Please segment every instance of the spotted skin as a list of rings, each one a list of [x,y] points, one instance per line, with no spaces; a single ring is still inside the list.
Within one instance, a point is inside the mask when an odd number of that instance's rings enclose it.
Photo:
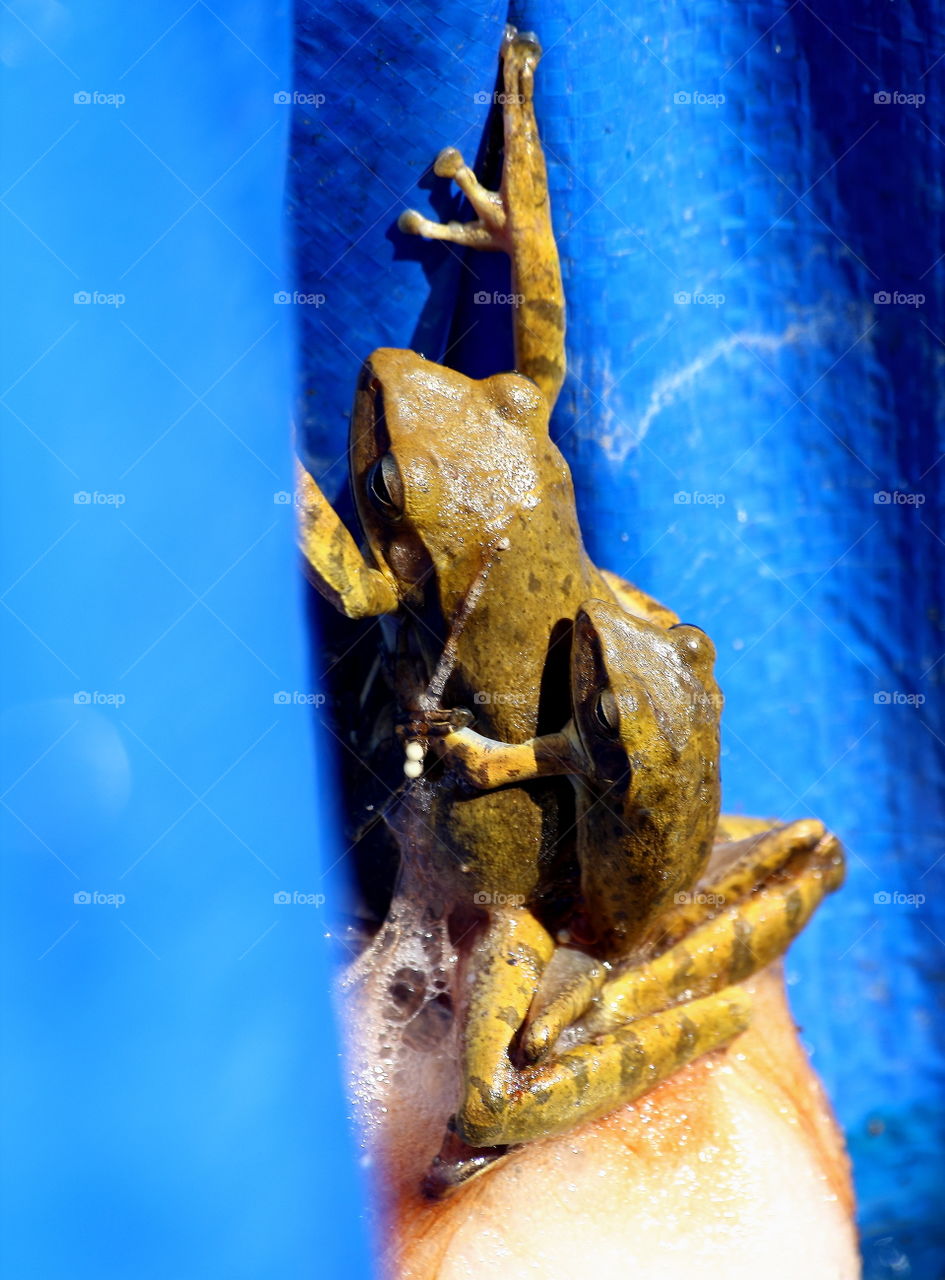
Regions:
[[[753,854],[729,870],[728,890],[742,895],[730,912],[673,913],[668,901],[674,887],[695,885],[705,868],[718,811],[717,745],[720,702],[704,643],[674,632],[677,615],[630,584],[595,567],[584,553],[569,470],[549,436],[548,419],[564,378],[564,298],[533,104],[533,78],[540,51],[532,38],[511,33],[503,46],[505,157],[500,191],[485,191],[454,148],[440,153],[435,172],[458,182],[477,215],[473,224],[440,226],[411,212],[401,218],[404,231],[510,254],[514,292],[522,297],[514,318],[517,372],[475,381],[408,351],[379,349],[364,363],[352,412],[349,463],[363,551],[306,471],[299,474],[300,541],[311,583],[343,614],[352,619],[386,616],[397,716],[428,726],[443,708],[476,708],[481,762],[466,775],[449,763],[430,787],[421,823],[428,877],[444,900],[459,905],[517,897],[520,907],[481,907],[486,933],[474,957],[457,1122],[429,1179],[434,1195],[487,1168],[496,1150],[558,1132],[638,1096],[693,1058],[727,1043],[749,1023],[751,1005],[736,983],[783,950],[838,875],[800,847],[767,870]],[[564,774],[576,782],[581,899],[595,978],[567,1008],[566,1023],[587,1012],[588,991],[601,997],[583,1029],[589,1039],[541,1057],[553,1044],[518,1038],[555,947],[542,916],[547,862],[573,834],[562,829],[555,805]],[[572,635],[602,607],[633,652],[610,663],[599,647],[567,677]],[[602,681],[625,696],[619,741],[595,742],[589,725]],[[640,645],[662,656],[640,672]],[[565,716],[569,700],[575,712],[571,728],[556,733]]]
[[[493,940],[496,962],[480,972],[467,1038],[466,1087],[455,1127],[470,1146],[503,1148],[554,1133],[635,1097],[710,1047],[719,1048],[743,1029],[750,1010],[736,986],[782,955],[826,895],[843,883],[844,863],[839,843],[812,819],[772,829],[743,820],[734,833],[743,839],[714,850],[718,870],[704,878],[716,833],[730,834],[718,817],[718,718],[721,700],[711,674],[715,654],[708,639],[690,627],[667,632],[604,602],[585,602],[576,618],[571,658],[573,720],[564,731],[520,744],[501,744],[465,728],[451,734],[441,744],[447,764],[474,785],[498,787],[511,779],[569,772],[578,790],[578,845],[586,910],[608,962],[591,965],[525,1028],[520,1050],[526,1066],[513,1067],[508,1023],[486,1036],[478,1027],[515,987],[513,1024],[528,1016],[530,983],[509,976],[509,953],[498,934]],[[445,1195],[463,1177],[481,1173],[484,1163],[446,1157],[445,1149],[431,1173],[428,1190]],[[640,844],[636,810],[646,811],[646,840]],[[569,1048],[554,1052],[559,1035],[569,1026]],[[635,1069],[642,1054],[647,1071]]]
[[[785,879],[759,885],[754,892],[696,928],[654,960],[610,979],[603,987],[585,1024],[586,1033],[597,1036],[635,1018],[640,1018],[674,1000],[703,995],[721,985],[741,982],[779,957],[807,923],[825,896],[839,888],[844,880],[844,858],[836,838],[827,835],[810,850],[797,854],[785,868]]]
[[[750,1006],[747,994],[736,990],[722,991],[608,1031],[592,1043],[579,1045],[538,1066],[516,1070],[508,1053],[516,1029],[521,1025],[542,972],[553,954],[554,942],[528,912],[496,912],[482,944],[467,1018],[476,1036],[467,1035],[464,1062],[465,1091],[456,1118],[456,1131],[465,1142],[476,1147],[517,1144],[565,1131],[576,1123],[605,1113],[620,1102],[634,1099],[692,1059],[729,1041],[749,1024]],[[443,1160],[439,1167],[443,1190],[453,1183]]]
[[[696,893],[682,895],[689,901],[669,909],[655,923],[654,934],[662,952],[691,932],[693,936],[682,955],[690,955],[693,938],[705,936],[711,949],[711,933],[696,934],[692,932],[727,908],[737,907],[770,876],[783,871],[796,873],[807,855],[816,854],[816,861],[825,867],[822,896],[838,887],[842,880],[843,855],[836,838],[828,834],[820,821],[808,819],[773,828],[751,819],[736,819],[739,824],[751,827],[752,833],[736,841],[719,841],[719,848],[725,850],[726,869],[700,883]],[[523,1051],[528,1060],[537,1060],[550,1050],[563,1030],[578,1020],[598,998],[606,1005],[608,993],[614,990],[614,969],[597,963],[580,972],[529,1024],[523,1038]],[[794,901],[785,914],[784,949],[803,928],[810,916],[795,908]],[[713,953],[708,949],[702,962],[704,970],[714,964]],[[497,769],[493,768],[494,784],[498,785]],[[818,897],[811,907],[811,911],[820,903]],[[776,922],[767,924],[767,928],[777,928]],[[722,819],[723,825],[734,820]],[[736,980],[731,972],[728,980]]]

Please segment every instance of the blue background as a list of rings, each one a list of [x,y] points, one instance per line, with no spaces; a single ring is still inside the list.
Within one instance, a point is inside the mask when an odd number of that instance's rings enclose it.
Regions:
[[[478,374],[511,364],[507,315],[472,303],[476,291],[504,289],[504,264],[406,240],[392,228],[405,205],[447,214],[461,206],[428,172],[439,146],[481,149],[505,5],[300,4],[293,75],[291,16],[283,7],[181,0],[180,9],[145,2],[129,24],[118,5],[12,4],[4,19],[8,132],[3,151],[5,467],[3,597],[9,659],[4,737],[4,998],[9,1024],[4,1174],[13,1275],[307,1275],[313,1256],[358,1275],[365,1267],[358,1197],[336,1076],[318,907],[272,902],[276,891],[334,893],[318,834],[332,817],[308,706],[273,699],[312,688],[291,531],[289,418],[330,493],[343,488],[346,420],[359,361],[377,345],[412,346]],[[587,542],[597,561],[636,580],[714,636],[726,698],[724,775],[728,809],[777,817],[821,815],[848,844],[851,877],[789,954],[792,1004],[854,1154],[868,1276],[941,1276],[943,836],[943,569],[942,14],[938,4],[583,4],[521,5],[512,16],[543,39],[537,95],[568,297],[570,375],[555,418],[556,436],[574,468]],[[121,907],[73,903],[78,891],[126,895]],[[72,302],[80,290],[125,295],[122,305]],[[72,101],[79,91],[126,95],[120,106]],[[925,94],[923,105],[873,101],[881,93]],[[274,295],[297,289],[323,302],[285,306]],[[883,292],[924,295],[920,306],[875,300]],[[79,692],[124,696],[125,703],[74,702]],[[894,894],[925,896],[920,906],[882,900]],[[124,498],[76,504],[76,492]],[[283,220],[287,154],[291,227]],[[681,292],[725,302],[676,302]]]

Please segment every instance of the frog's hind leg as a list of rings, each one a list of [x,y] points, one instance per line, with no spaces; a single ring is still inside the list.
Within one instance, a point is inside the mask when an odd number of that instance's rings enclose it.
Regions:
[[[587,1022],[596,1031],[610,1028],[628,1018],[638,1017],[692,989],[702,992],[743,979],[781,955],[805,925],[824,896],[838,887],[843,877],[843,855],[838,842],[817,820],[802,820],[750,836],[729,863],[685,902],[664,915],[658,922],[661,952],[655,959],[618,973],[599,963],[585,971],[532,1019],[523,1036],[522,1050],[527,1060],[536,1061],[551,1049],[561,1032],[580,1018],[597,999],[600,1005]],[[767,886],[770,878],[782,875],[786,878]]]
[[[780,957],[809,920],[824,898],[842,885],[845,869],[842,849],[833,835],[827,835],[811,850],[794,855],[780,873],[740,901],[722,910],[648,963],[626,971],[606,981],[600,992],[598,1001],[582,1025],[586,1035],[598,1035],[675,1001],[691,999],[750,977]]]
[[[436,175],[454,179],[478,216],[470,223],[437,223],[410,209],[401,214],[397,224],[403,232],[481,249],[506,252],[511,257],[516,369],[536,382],[552,407],[565,377],[565,306],[559,259],[552,226],[546,167],[534,111],[534,69],[542,53],[536,38],[508,27],[502,50],[504,97],[504,157],[500,192],[484,189],[457,149],[449,147],[440,152],[434,167]]]
[[[805,819],[774,827],[764,823],[761,829],[736,841],[716,845],[708,878],[686,902],[665,913],[659,922],[659,943],[663,946],[677,941],[718,911],[745,898],[771,876],[782,872],[794,858],[807,852],[818,851],[818,859],[826,859],[840,848],[836,838],[827,832],[822,822],[815,819]],[[746,830],[755,820],[740,820]],[[723,817],[719,824],[723,828],[732,821]],[[719,868],[713,875],[713,867]]]
[[[537,919],[526,908],[504,908],[493,911],[487,931],[477,950],[474,966],[475,978],[465,1019],[465,1043],[462,1078],[463,1095],[456,1125],[463,1139],[474,1117],[482,1113],[500,1112],[509,1093],[514,1072],[509,1055],[510,1046],[523,1024],[542,975],[554,951],[554,941]],[[443,1154],[447,1152],[452,1142],[448,1137]],[[486,1140],[477,1146],[494,1145]]]
[[[603,1115],[622,1104],[633,1101],[691,1061],[725,1045],[748,1027],[751,1017],[751,998],[744,990],[735,987],[656,1013],[569,1049],[545,1063],[508,1074],[502,1096],[472,1097],[457,1117],[457,1129],[466,1142],[477,1148],[520,1144],[567,1131],[577,1123]]]

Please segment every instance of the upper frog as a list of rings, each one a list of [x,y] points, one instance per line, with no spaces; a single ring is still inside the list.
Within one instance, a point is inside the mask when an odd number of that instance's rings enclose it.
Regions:
[[[392,638],[398,675],[397,695],[405,712],[429,711],[432,705],[473,709],[483,734],[519,742],[560,726],[568,714],[567,673],[573,620],[581,601],[594,597],[616,601],[618,590],[627,606],[668,621],[676,617],[634,588],[598,571],[584,552],[569,468],[549,434],[549,404],[536,383],[514,372],[476,381],[406,350],[379,349],[365,362],[355,396],[349,451],[351,482],[368,555],[364,557],[309,477],[303,477],[302,543],[313,582],[347,613],[395,613],[399,621]],[[555,780],[538,780],[491,795],[458,793],[447,786],[436,793],[430,823],[443,891],[487,892],[533,897],[561,833]],[[430,683],[439,669],[442,684],[431,695]],[[349,586],[355,578],[363,584],[353,596]]]

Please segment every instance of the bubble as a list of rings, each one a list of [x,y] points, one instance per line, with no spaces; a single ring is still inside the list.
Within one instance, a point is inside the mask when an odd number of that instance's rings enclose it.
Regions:
[[[449,996],[443,993],[430,1000],[405,1028],[403,1038],[405,1044],[418,1051],[427,1052],[438,1046],[451,1029],[454,1015],[452,1002]]]
[[[390,1000],[386,1012],[388,1016],[400,1021],[407,1021],[417,1013],[423,1002],[426,990],[426,978],[422,971],[414,968],[404,967],[397,970],[391,980],[388,990]]]

